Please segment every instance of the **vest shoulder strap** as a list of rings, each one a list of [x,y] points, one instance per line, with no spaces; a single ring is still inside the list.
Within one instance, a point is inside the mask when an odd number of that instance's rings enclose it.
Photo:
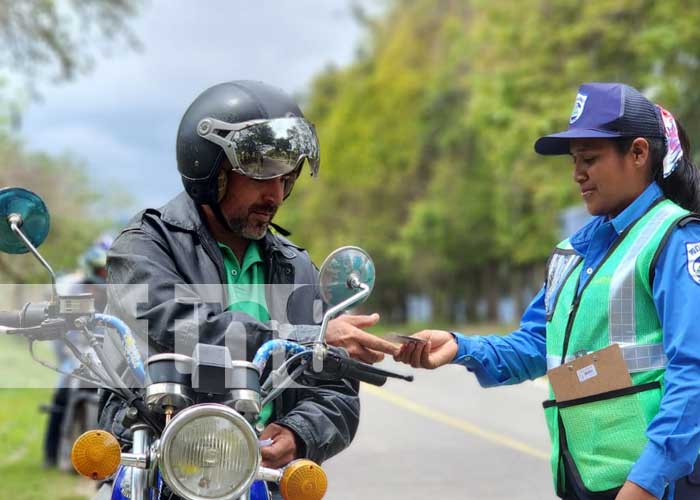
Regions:
[[[691,223],[700,223],[700,214],[692,213],[688,213],[680,218],[679,220],[668,229],[656,251],[652,259],[649,271],[649,284],[653,287],[656,265],[661,253],[665,247],[671,235],[676,228],[682,228]]]

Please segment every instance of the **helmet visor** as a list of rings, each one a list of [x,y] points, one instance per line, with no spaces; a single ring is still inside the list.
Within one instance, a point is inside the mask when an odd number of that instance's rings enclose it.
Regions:
[[[289,174],[301,166],[303,160],[308,160],[311,176],[316,176],[320,166],[319,146],[317,137],[313,126],[303,118],[291,117],[266,120],[254,120],[233,124],[210,118],[203,119],[198,126],[198,132],[200,136],[222,147],[234,171],[251,178],[262,180],[274,178]]]

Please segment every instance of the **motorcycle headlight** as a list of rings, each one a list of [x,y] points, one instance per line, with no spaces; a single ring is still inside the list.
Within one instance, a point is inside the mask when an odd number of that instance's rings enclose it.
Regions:
[[[193,500],[205,500],[237,498],[253,483],[259,467],[260,457],[256,434],[248,422],[240,415],[229,407],[216,404],[202,404],[190,407],[177,414],[162,433],[158,458],[162,477],[176,495]]]

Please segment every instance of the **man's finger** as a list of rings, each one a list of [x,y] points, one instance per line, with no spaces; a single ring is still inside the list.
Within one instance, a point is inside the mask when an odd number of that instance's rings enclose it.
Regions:
[[[362,331],[358,329],[354,334],[357,342],[365,348],[391,355],[396,355],[399,351],[399,346],[389,342],[374,335]]]
[[[367,364],[373,364],[382,361],[384,358],[384,354],[380,352],[377,352],[367,348],[361,347],[361,352],[357,358]]]
[[[338,318],[358,328],[364,328],[369,327],[375,325],[379,321],[380,317],[378,313],[374,313],[370,315],[343,315]]]

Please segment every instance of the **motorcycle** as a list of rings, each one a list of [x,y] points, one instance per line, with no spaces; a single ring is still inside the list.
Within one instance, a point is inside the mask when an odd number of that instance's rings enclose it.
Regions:
[[[52,280],[52,296],[48,302],[28,303],[19,311],[0,311],[0,332],[28,338],[32,357],[41,364],[56,369],[36,357],[32,348],[33,342],[60,340],[79,361],[79,369],[67,375],[107,390],[127,403],[124,422],[131,432],[131,443],[123,451],[117,438],[105,430],[89,430],[75,441],[71,454],[73,465],[80,474],[95,480],[113,479],[112,484],[104,483],[95,499],[159,500],[169,493],[185,500],[270,500],[271,494],[267,483],[276,483],[284,500],[321,500],[327,490],[327,478],[322,468],[310,460],[298,459],[279,470],[262,467],[259,436],[264,426],[255,424],[263,408],[304,377],[326,380],[348,378],[380,386],[390,377],[411,381],[412,377],[380,369],[349,358],[345,350],[328,346],[325,337],[329,321],[347,309],[364,301],[372,291],[375,275],[372,259],[359,247],[342,247],[331,253],[320,267],[319,284],[322,298],[329,306],[323,317],[319,335],[308,346],[280,338],[268,341],[259,348],[251,362],[232,359],[230,350],[224,346],[197,344],[191,356],[173,353],[156,354],[143,361],[130,328],[120,318],[95,312],[94,299],[90,294],[62,295],[58,293],[54,271],[37,250],[49,232],[49,214],[43,202],[36,194],[21,188],[0,189],[0,251],[13,254],[31,252],[49,273]],[[120,340],[130,373],[139,383],[137,387],[127,384],[103,352],[104,335],[94,333],[101,327],[113,328]],[[66,334],[75,330],[80,332],[94,356],[84,354]],[[285,359],[278,368],[270,369],[268,361],[282,352]]]

